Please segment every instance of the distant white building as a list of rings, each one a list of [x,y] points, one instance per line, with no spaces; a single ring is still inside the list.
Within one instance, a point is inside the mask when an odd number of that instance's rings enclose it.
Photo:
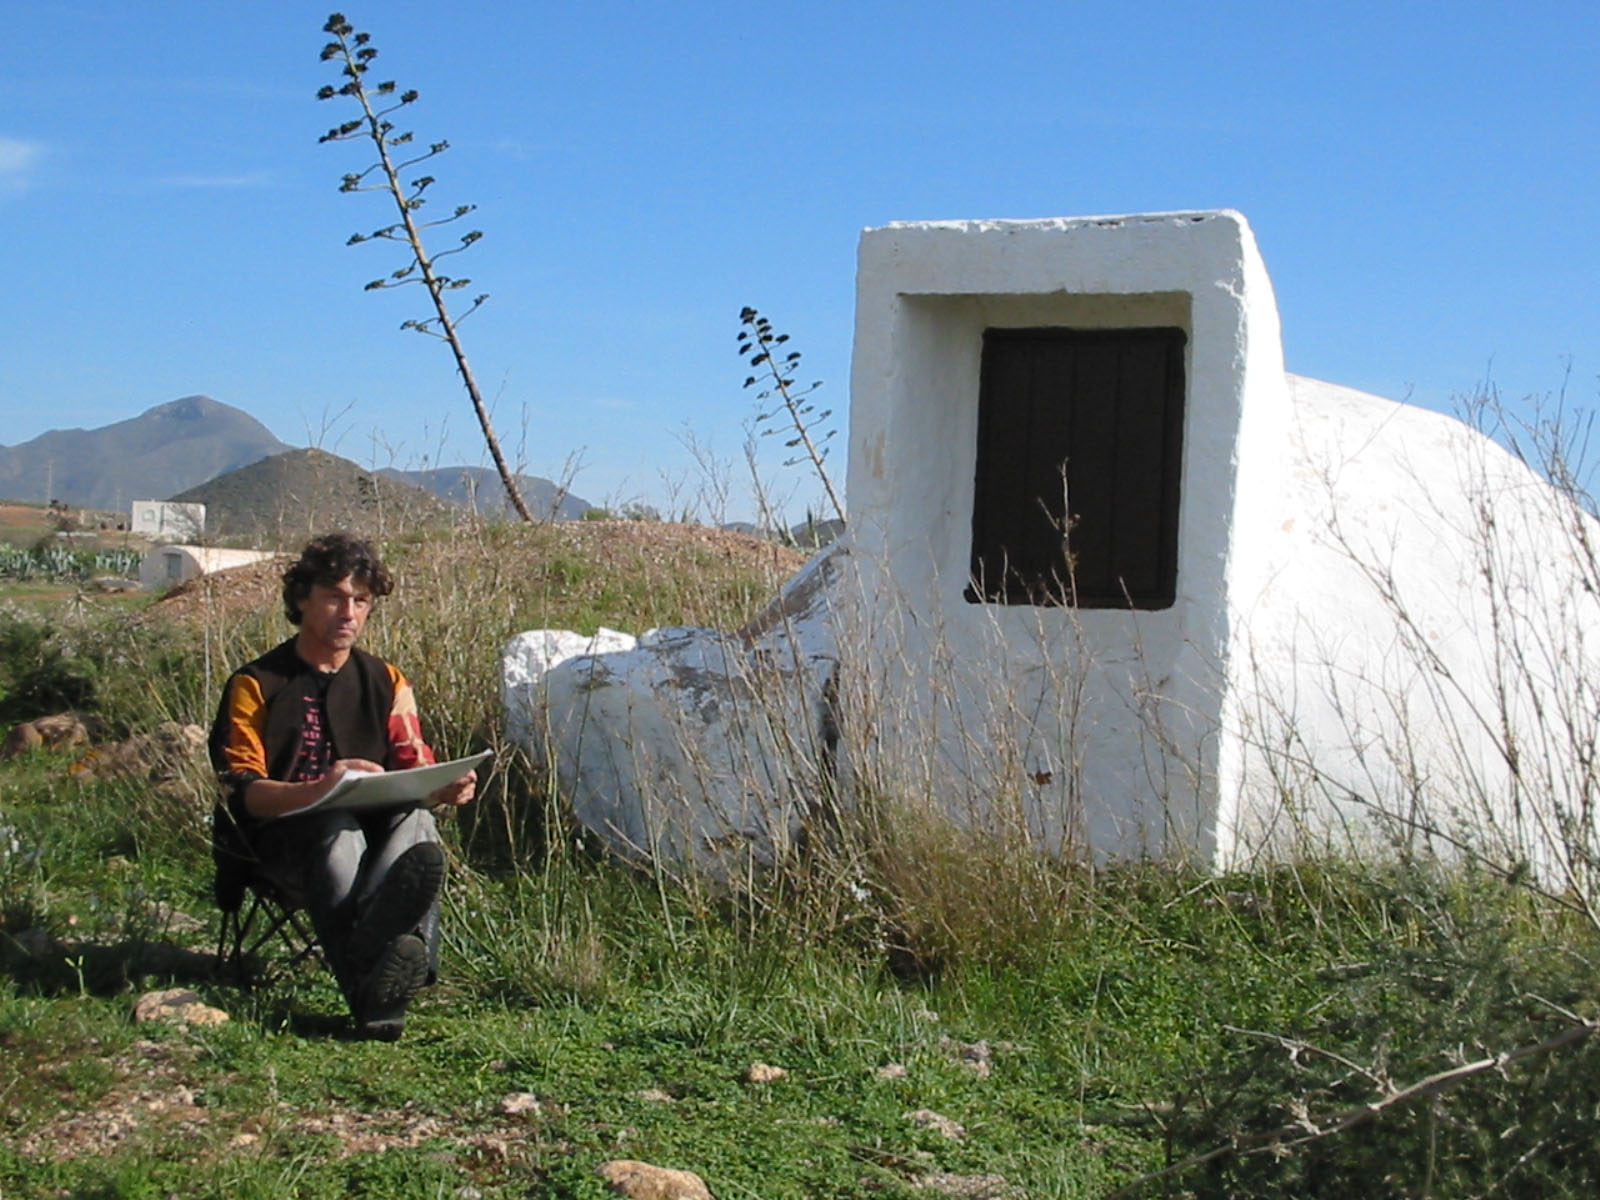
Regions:
[[[132,505],[130,527],[131,532],[162,541],[183,541],[199,537],[204,532],[206,517],[206,505],[199,503],[184,503],[154,500],[135,500]]]
[[[198,576],[275,557],[273,552],[184,545],[167,545],[154,548],[141,559],[139,573],[140,587],[151,590],[169,588]]]

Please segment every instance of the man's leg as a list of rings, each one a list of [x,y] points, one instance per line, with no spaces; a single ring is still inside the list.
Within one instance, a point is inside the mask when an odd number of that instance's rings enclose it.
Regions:
[[[368,846],[367,835],[354,815],[345,811],[309,814],[266,823],[251,842],[266,874],[304,903],[326,957],[347,997],[352,996],[362,976],[350,960],[350,933],[356,917],[356,892]]]
[[[440,840],[433,814],[424,808],[404,808],[395,810],[381,810],[363,817],[362,826],[366,843],[370,851],[361,882],[359,903],[364,904],[380,886],[400,856],[413,846],[424,842],[438,844]]]
[[[365,976],[353,1004],[359,1035],[391,1039],[400,1037],[410,999],[432,974],[432,953],[425,930],[436,929],[438,894],[444,878],[445,861],[431,813],[421,809],[404,809],[368,814],[362,820],[368,847],[355,902],[357,916],[350,937],[352,960],[361,967]]]
[[[363,905],[381,885],[398,859],[414,846],[424,843],[440,845],[441,841],[434,815],[425,808],[416,808],[381,812],[363,823],[370,848],[369,860],[364,869],[358,906]],[[436,983],[439,947],[439,904],[437,895],[414,929],[428,948],[428,984]]]

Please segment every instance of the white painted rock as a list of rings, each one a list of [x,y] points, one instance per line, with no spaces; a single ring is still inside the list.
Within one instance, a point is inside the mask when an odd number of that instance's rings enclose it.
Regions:
[[[549,670],[577,656],[631,650],[637,640],[630,635],[601,626],[593,637],[562,630],[536,630],[517,635],[507,645],[502,654],[502,701],[506,715],[508,739],[529,746],[542,723],[538,716],[543,706],[543,695],[537,684]]]
[[[693,868],[718,879],[779,860],[828,793],[834,726],[830,700],[839,658],[827,617],[827,594],[841,550],[829,548],[804,568],[765,613],[736,634],[689,626],[650,630],[636,639],[604,629],[591,640],[565,631],[535,630],[512,639],[503,656],[503,689],[508,735],[540,760],[552,751],[563,789],[578,820],[625,858]]]

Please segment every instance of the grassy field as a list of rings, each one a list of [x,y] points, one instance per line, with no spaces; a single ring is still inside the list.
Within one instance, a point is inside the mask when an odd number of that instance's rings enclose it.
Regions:
[[[1408,1100],[1406,1086],[1485,1056],[1541,1044],[1595,1016],[1596,932],[1559,901],[1502,881],[1416,864],[1311,861],[1225,878],[1143,863],[1110,870],[1039,861],[1003,864],[961,831],[932,825],[891,847],[824,848],[732,894],[634,871],[587,853],[540,773],[498,743],[494,669],[502,640],[523,628],[740,623],[763,603],[793,562],[723,536],[602,523],[391,545],[402,588],[373,623],[372,642],[415,675],[433,740],[448,754],[490,745],[502,751],[484,800],[451,827],[443,983],[422,997],[400,1044],[350,1042],[333,985],[310,966],[248,991],[215,979],[206,824],[211,785],[199,763],[166,780],[97,778],[71,769],[80,752],[33,752],[0,764],[0,1197],[601,1197],[600,1163],[629,1158],[699,1172],[715,1197],[1041,1197],[1156,1196],[1591,1196],[1600,1177],[1600,1051],[1584,1036]],[[71,694],[117,737],[169,719],[205,720],[227,667],[287,631],[260,585],[193,593],[137,615],[97,610],[41,631],[16,609],[0,613],[0,708],[13,715]],[[139,994],[184,985],[232,1018],[217,1027],[134,1023]],[[871,865],[874,851],[922,855],[918,909]],[[1144,1185],[1141,1176],[1229,1144],[1237,1149]],[[1337,1115],[1375,1103],[1362,1123],[1323,1137]]]

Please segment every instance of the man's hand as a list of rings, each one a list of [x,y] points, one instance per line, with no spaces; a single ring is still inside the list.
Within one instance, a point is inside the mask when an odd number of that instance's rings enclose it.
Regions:
[[[380,773],[384,771],[383,765],[365,759],[353,758],[337,760],[327,773],[318,780],[294,783],[262,779],[251,781],[244,794],[244,806],[251,815],[260,818],[285,816],[317,803],[350,771]]]
[[[475,795],[477,776],[475,771],[469,771],[466,775],[436,790],[428,797],[427,802],[430,806],[462,806],[472,801]]]
[[[317,781],[318,799],[328,794],[348,773],[353,772],[368,774],[385,772],[385,768],[380,764],[369,760],[357,758],[336,760],[327,774]]]

